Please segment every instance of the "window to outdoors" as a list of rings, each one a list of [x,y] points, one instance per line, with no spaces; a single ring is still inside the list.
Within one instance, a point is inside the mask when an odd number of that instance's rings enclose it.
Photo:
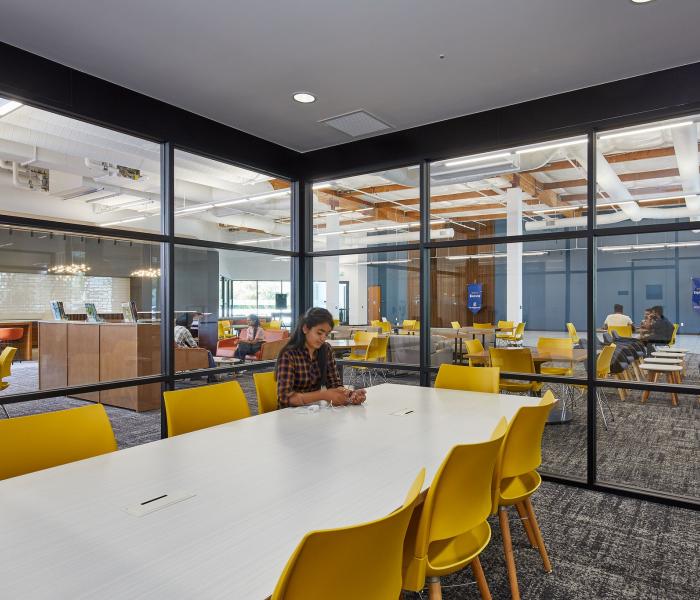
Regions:
[[[283,180],[211,159],[176,150],[175,155],[175,231],[178,236],[277,249],[291,249],[291,189],[289,181]]]
[[[160,187],[160,146],[154,143],[15,102],[15,109],[0,116],[0,212],[19,216],[54,219],[69,223],[84,224],[131,230],[160,231],[161,192]]]
[[[580,136],[480,154],[453,158],[430,164],[430,190],[431,240],[455,240],[508,235],[516,235],[559,228],[571,229],[586,226],[587,156],[587,138]]]

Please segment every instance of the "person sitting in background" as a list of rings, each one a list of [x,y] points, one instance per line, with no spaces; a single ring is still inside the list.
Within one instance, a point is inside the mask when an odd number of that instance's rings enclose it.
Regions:
[[[653,343],[663,344],[667,344],[671,341],[673,334],[674,326],[664,315],[662,306],[657,305],[650,309],[655,318],[654,320],[648,336],[649,341]]]
[[[247,355],[253,355],[259,351],[263,343],[265,338],[263,329],[260,325],[260,321],[257,315],[251,313],[248,317],[248,328],[245,330],[247,334],[247,339],[239,342],[234,353],[234,358],[237,358],[244,362]]]
[[[364,390],[352,391],[343,387],[337,368],[332,348],[326,343],[326,339],[334,327],[332,314],[325,309],[313,307],[300,317],[289,340],[278,356],[275,371],[277,381],[278,401],[280,408],[291,406],[301,406],[326,400],[332,406],[363,403],[366,396]]]
[[[607,330],[611,326],[625,326],[630,325],[633,332],[635,329],[632,319],[628,316],[623,313],[623,306],[620,304],[614,304],[614,313],[609,314],[606,318],[604,322],[604,326]]]
[[[177,317],[174,332],[174,338],[175,344],[179,347],[188,348],[197,348],[199,347],[197,343],[186,326],[187,320],[187,315],[184,314]],[[208,359],[208,364],[209,368],[214,368],[216,365],[211,352],[207,349]]]

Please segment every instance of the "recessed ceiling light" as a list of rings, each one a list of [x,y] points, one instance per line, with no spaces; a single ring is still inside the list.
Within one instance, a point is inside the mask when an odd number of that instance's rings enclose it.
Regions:
[[[293,99],[298,102],[303,103],[312,103],[316,101],[316,97],[308,92],[298,92],[293,95]]]
[[[631,0],[632,2],[633,3],[638,4],[642,4],[647,3],[652,1],[654,0]]]

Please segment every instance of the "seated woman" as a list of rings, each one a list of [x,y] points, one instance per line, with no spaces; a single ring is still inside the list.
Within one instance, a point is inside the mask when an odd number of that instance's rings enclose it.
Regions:
[[[247,332],[247,339],[239,342],[234,353],[234,358],[237,358],[244,362],[247,355],[251,355],[257,353],[260,349],[264,341],[264,331],[260,324],[259,317],[253,313],[248,316],[248,327],[245,331]]]
[[[174,330],[174,339],[176,346],[184,348],[197,348],[199,347],[187,327],[187,314],[181,314],[176,319],[176,324]],[[216,365],[211,352],[207,350],[209,368],[214,368]]]
[[[277,381],[278,401],[280,408],[291,406],[302,406],[326,400],[331,406],[363,403],[366,396],[364,390],[351,391],[343,387],[337,368],[332,348],[325,342],[333,327],[333,318],[330,312],[325,309],[316,307],[308,310],[297,322],[295,329],[288,342],[278,355],[275,372]]]

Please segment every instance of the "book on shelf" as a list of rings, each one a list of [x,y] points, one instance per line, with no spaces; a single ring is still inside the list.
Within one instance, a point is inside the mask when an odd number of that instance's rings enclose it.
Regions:
[[[56,320],[67,320],[67,319],[63,305],[63,301],[50,300],[50,305],[53,317]]]
[[[88,322],[99,322],[104,321],[98,314],[94,303],[85,303],[86,315]]]
[[[132,299],[132,301],[126,302],[121,303],[122,312],[125,322],[130,322],[137,323],[138,317],[135,303]]]

